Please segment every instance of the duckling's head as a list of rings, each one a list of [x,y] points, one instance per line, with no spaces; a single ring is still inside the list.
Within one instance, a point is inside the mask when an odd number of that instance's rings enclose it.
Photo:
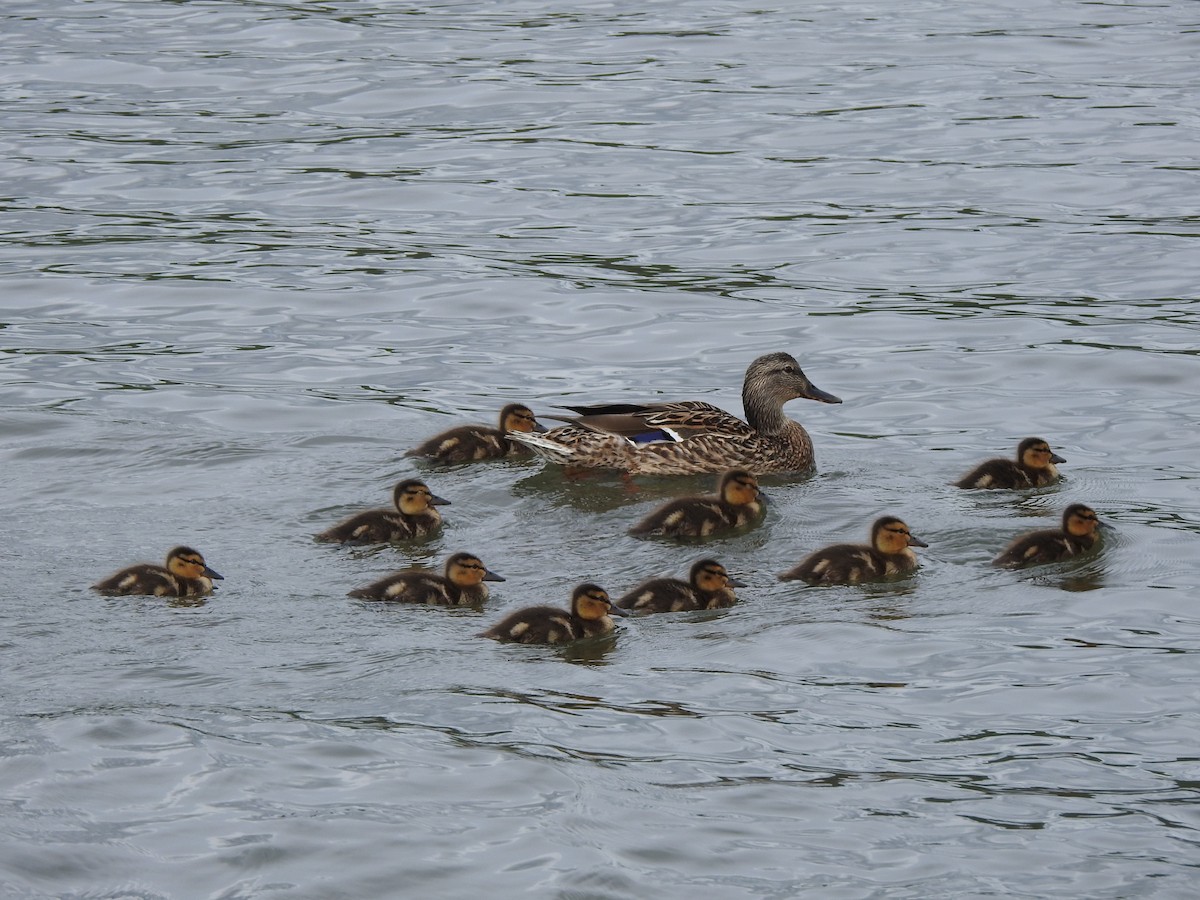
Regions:
[[[1075,537],[1095,537],[1101,524],[1095,511],[1091,508],[1083,504],[1072,504],[1065,509],[1063,516],[1063,531]]]
[[[743,583],[729,576],[724,566],[715,560],[711,559],[702,559],[693,564],[689,572],[689,581],[694,588],[704,592],[714,592],[733,587],[743,587]]]
[[[776,352],[761,356],[753,361],[747,369],[743,389],[743,405],[753,406],[760,405],[765,401],[780,404],[792,399],[803,398],[828,403],[841,403],[840,398],[819,389],[804,374],[795,358],[784,352]]]
[[[751,473],[745,470],[736,469],[728,471],[721,476],[718,483],[718,494],[727,503],[738,506],[751,504],[760,498],[760,490],[757,478]]]
[[[600,620],[609,615],[628,616],[625,610],[612,605],[610,598],[606,591],[594,583],[585,583],[577,586],[574,590],[572,596],[572,610],[573,614],[585,620],[594,621]]]
[[[1053,464],[1062,463],[1067,461],[1053,452],[1047,442],[1041,438],[1031,437],[1023,440],[1019,445],[1017,451],[1017,457],[1021,465],[1029,469],[1042,470]]]
[[[438,505],[448,505],[449,501],[441,498],[433,494],[425,483],[417,479],[410,479],[401,482],[395,486],[393,498],[395,507],[404,515],[418,515],[427,511],[430,507]]]
[[[547,429],[538,423],[533,412],[525,404],[507,404],[500,412],[500,430],[506,433],[511,432],[529,433],[534,432],[543,432]]]
[[[445,577],[458,587],[474,587],[484,581],[503,582],[504,578],[487,569],[480,559],[472,553],[454,553],[447,561],[445,565]]]
[[[175,576],[193,580],[205,577],[215,580],[223,580],[223,576],[207,566],[203,556],[197,551],[187,546],[178,546],[169,551],[166,558],[166,568]]]
[[[900,553],[910,546],[927,547],[928,544],[911,533],[907,525],[899,518],[892,516],[886,516],[876,520],[872,526],[871,535],[872,546],[881,553],[888,554]]]

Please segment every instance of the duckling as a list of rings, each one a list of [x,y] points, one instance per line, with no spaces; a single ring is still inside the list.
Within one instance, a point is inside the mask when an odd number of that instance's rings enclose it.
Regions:
[[[958,488],[1021,489],[1045,486],[1055,482],[1060,478],[1055,464],[1067,461],[1052,451],[1047,442],[1041,438],[1031,437],[1023,440],[1018,446],[1015,460],[996,458],[985,461],[953,484]]]
[[[632,535],[661,535],[669,537],[706,537],[718,532],[736,529],[758,521],[764,515],[765,499],[760,490],[757,478],[746,470],[734,469],[726,472],[719,478],[716,495],[686,497],[670,501],[650,513],[628,532]]]
[[[378,509],[361,512],[316,535],[315,540],[319,542],[348,543],[382,543],[400,541],[428,535],[440,526],[443,519],[435,507],[451,502],[433,494],[424,482],[416,479],[408,479],[397,484],[393,493],[394,510]]]
[[[453,606],[467,606],[482,603],[490,595],[485,581],[504,582],[504,578],[489,570],[478,557],[470,553],[456,553],[449,557],[445,564],[443,575],[420,569],[410,569],[395,573],[372,584],[349,592],[348,597],[362,599]]]
[[[1099,538],[1099,529],[1105,526],[1099,520],[1095,511],[1084,504],[1071,504],[1063,513],[1061,529],[1052,529],[1032,531],[1014,539],[1005,550],[992,561],[993,565],[1011,567],[1057,562],[1088,551],[1095,546]]]
[[[428,439],[408,452],[405,456],[426,458],[444,464],[453,464],[518,455],[528,455],[531,451],[524,446],[508,438],[508,434],[514,432],[526,433],[545,432],[545,428],[537,422],[533,412],[525,405],[515,403],[504,406],[500,412],[498,429],[480,425],[467,425],[455,427]]]
[[[779,575],[780,580],[802,580],[812,584],[856,584],[862,581],[910,574],[918,567],[918,560],[909,547],[928,547],[927,543],[911,534],[906,524],[895,516],[886,516],[878,519],[872,524],[870,544],[837,544],[814,552],[792,569]]]
[[[533,644],[555,644],[604,635],[613,631],[614,625],[610,615],[625,617],[629,614],[618,607],[613,606],[608,594],[600,587],[591,583],[583,583],[574,588],[570,611],[549,606],[535,606],[516,611],[483,632],[479,636],[506,642]]]
[[[223,576],[208,567],[202,555],[190,547],[178,546],[168,552],[164,566],[145,563],[127,567],[93,585],[93,589],[108,595],[150,595],[164,597],[179,597],[200,596],[212,593],[214,580],[223,580]]]
[[[693,610],[722,608],[732,606],[737,600],[733,587],[743,587],[744,583],[729,576],[724,566],[712,559],[703,559],[693,564],[689,572],[688,581],[670,578],[659,578],[647,580],[615,602],[617,607],[643,613],[688,611]]]

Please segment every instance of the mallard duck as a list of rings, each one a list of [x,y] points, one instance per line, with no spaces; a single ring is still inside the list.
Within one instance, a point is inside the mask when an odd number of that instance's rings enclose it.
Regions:
[[[600,587],[591,583],[583,583],[574,588],[570,611],[549,606],[535,606],[515,611],[479,635],[500,641],[530,644],[556,644],[609,634],[615,627],[610,615],[627,616],[625,611],[612,605],[609,595]]]
[[[737,467],[756,474],[806,472],[814,467],[813,443],[804,428],[784,415],[783,404],[797,397],[838,404],[840,399],[813,386],[790,354],[778,352],[759,357],[748,366],[742,390],[746,422],[715,406],[700,401],[565,407],[580,415],[564,419],[571,423],[542,434],[517,434],[510,436],[550,461],[575,467],[620,469],[632,474],[659,475],[714,473]]]
[[[208,567],[202,555],[190,547],[178,546],[168,552],[163,566],[145,563],[127,567],[93,585],[93,589],[108,595],[150,595],[164,597],[183,597],[200,596],[212,593],[214,580],[223,580],[223,576]]]
[[[661,535],[669,537],[706,537],[722,531],[734,530],[757,521],[762,517],[765,507],[757,478],[746,470],[736,469],[725,473],[719,478],[716,495],[687,497],[670,501],[651,512],[628,532],[633,535]]]
[[[1061,528],[1032,531],[1014,539],[1004,551],[993,560],[993,565],[1011,567],[1057,562],[1086,552],[1095,546],[1099,538],[1099,529],[1103,526],[1093,509],[1083,504],[1072,504],[1066,508],[1063,514]]]
[[[744,587],[743,583],[729,576],[724,566],[712,559],[702,559],[691,566],[687,581],[671,578],[659,578],[647,580],[616,601],[616,607],[643,613],[672,612],[730,607],[738,600],[733,588]]]
[[[1031,437],[1023,440],[1018,447],[1015,459],[996,458],[985,461],[954,483],[958,488],[1017,489],[1040,487],[1054,483],[1060,478],[1055,464],[1067,461],[1052,451],[1047,442],[1041,438]]]
[[[911,534],[907,525],[898,517],[886,516],[876,520],[872,525],[870,544],[837,544],[814,552],[792,569],[779,575],[780,580],[802,580],[812,584],[857,584],[863,581],[910,574],[918,567],[918,559],[909,547],[928,547],[927,543]]]
[[[504,578],[489,570],[478,557],[470,553],[455,553],[447,559],[442,575],[424,569],[411,569],[395,573],[372,584],[349,592],[351,598],[436,605],[457,606],[477,605],[487,599],[489,592],[484,582],[504,582]]]
[[[422,457],[444,464],[455,464],[529,453],[528,447],[508,439],[511,433],[545,432],[545,428],[538,423],[532,411],[525,404],[507,404],[500,412],[498,428],[481,425],[465,425],[452,428],[426,440],[405,455],[412,457]]]
[[[316,535],[314,539],[320,542],[345,543],[382,543],[400,541],[424,536],[434,531],[441,525],[442,517],[435,507],[451,502],[433,494],[425,483],[416,479],[408,479],[397,484],[393,493],[394,510],[378,509],[361,512]]]

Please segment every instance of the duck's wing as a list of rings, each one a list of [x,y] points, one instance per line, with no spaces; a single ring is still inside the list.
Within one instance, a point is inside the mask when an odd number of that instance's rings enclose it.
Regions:
[[[595,406],[570,406],[564,407],[580,414],[562,419],[590,429],[621,436],[638,443],[657,441],[682,441],[701,434],[717,432],[740,437],[752,436],[754,432],[747,424],[721,408],[702,401],[682,401],[676,402],[638,405],[634,404],[614,404]]]

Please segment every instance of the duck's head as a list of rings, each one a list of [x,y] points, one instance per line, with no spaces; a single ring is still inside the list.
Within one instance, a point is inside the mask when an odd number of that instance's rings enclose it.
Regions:
[[[506,433],[513,432],[529,433],[534,432],[545,432],[546,428],[538,423],[533,412],[524,404],[507,404],[500,412],[499,421],[500,430]]]
[[[166,558],[166,569],[177,577],[193,580],[205,577],[214,580],[223,580],[223,576],[208,567],[203,557],[198,551],[186,546],[178,546],[169,551]]]
[[[803,398],[828,403],[841,403],[840,398],[819,389],[804,374],[795,358],[784,352],[776,352],[761,356],[753,361],[747,369],[743,389],[743,405],[761,404],[765,398],[780,404],[792,399]]]
[[[594,583],[585,583],[577,586],[574,590],[572,596],[572,610],[573,614],[585,620],[596,621],[609,615],[626,616],[630,615],[625,610],[613,605],[606,591]]]
[[[711,559],[702,559],[693,564],[689,572],[689,581],[694,588],[706,592],[713,592],[735,587],[744,587],[743,583],[729,576],[724,566],[715,560]]]
[[[404,515],[418,515],[427,511],[430,507],[440,505],[448,505],[449,501],[434,495],[423,481],[416,479],[408,479],[397,484],[394,490],[393,500],[395,507]]]
[[[886,516],[876,520],[873,524],[871,532],[871,544],[878,551],[885,554],[893,554],[902,552],[910,546],[927,548],[928,544],[911,533],[907,525],[899,518],[892,516]]]
[[[473,554],[464,552],[451,555],[445,565],[445,577],[458,587],[475,587],[484,581],[503,582],[504,578],[489,570],[478,557]]]
[[[752,504],[761,497],[758,480],[753,474],[745,470],[736,469],[723,473],[718,482],[718,494],[725,502],[736,506]]]
[[[1063,532],[1076,537],[1096,537],[1098,528],[1103,527],[1095,511],[1091,508],[1084,504],[1072,504],[1065,509],[1063,516]]]
[[[1054,453],[1047,442],[1041,438],[1031,437],[1020,442],[1017,451],[1017,457],[1021,465],[1029,469],[1038,470],[1046,469],[1052,464],[1064,463],[1066,460]]]

